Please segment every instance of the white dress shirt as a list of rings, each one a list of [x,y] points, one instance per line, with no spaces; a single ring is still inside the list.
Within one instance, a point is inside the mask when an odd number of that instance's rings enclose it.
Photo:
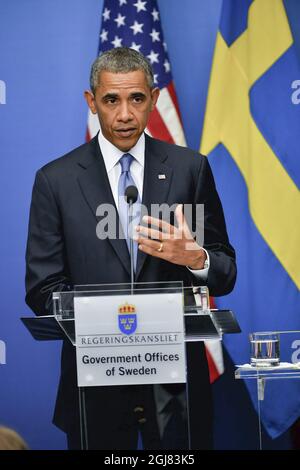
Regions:
[[[125,153],[116,147],[104,137],[100,130],[98,137],[99,144],[104,161],[115,203],[118,209],[118,184],[121,173],[121,165],[119,162],[120,159]],[[143,188],[144,167],[145,155],[145,135],[142,134],[135,146],[127,153],[130,153],[134,158],[130,166],[130,172],[137,188],[141,200],[142,200]]]
[[[119,162],[120,158],[125,154],[105,138],[100,129],[98,136],[98,140],[100,148],[104,161],[110,185],[116,206],[118,209],[118,183],[121,172],[121,165]],[[145,136],[143,132],[135,146],[128,151],[134,158],[130,167],[130,172],[138,190],[141,202],[142,201],[145,158]],[[208,267],[200,270],[195,270],[188,268],[195,276],[204,281],[208,280],[207,279],[209,267],[209,256],[206,250],[205,250],[208,262]]]

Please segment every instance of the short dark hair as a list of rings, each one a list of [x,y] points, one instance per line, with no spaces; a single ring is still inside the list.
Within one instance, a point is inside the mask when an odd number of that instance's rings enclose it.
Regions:
[[[99,55],[92,65],[90,76],[90,87],[93,93],[94,93],[98,85],[99,75],[103,70],[115,73],[126,73],[138,70],[144,71],[149,87],[152,89],[154,85],[154,77],[152,67],[146,58],[139,52],[133,49],[126,47],[118,47],[107,51]]]

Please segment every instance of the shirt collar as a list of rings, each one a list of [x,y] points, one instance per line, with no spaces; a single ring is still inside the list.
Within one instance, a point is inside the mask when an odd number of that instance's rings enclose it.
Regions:
[[[119,160],[125,152],[122,151],[116,147],[109,141],[105,138],[100,129],[98,136],[98,140],[100,148],[104,161],[108,173],[116,165]],[[143,132],[142,134],[134,147],[125,153],[130,153],[141,166],[144,167],[145,153],[145,136]]]

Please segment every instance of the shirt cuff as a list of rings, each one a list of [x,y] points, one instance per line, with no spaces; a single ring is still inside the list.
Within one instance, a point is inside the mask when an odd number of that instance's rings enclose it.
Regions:
[[[206,281],[208,277],[208,273],[210,265],[210,258],[208,252],[203,248],[202,248],[205,252],[207,257],[206,262],[207,267],[197,270],[192,269],[187,266],[187,267],[192,274],[198,279],[202,281]]]

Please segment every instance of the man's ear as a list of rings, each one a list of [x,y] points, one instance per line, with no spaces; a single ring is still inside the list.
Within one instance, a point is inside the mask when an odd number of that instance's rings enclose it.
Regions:
[[[95,113],[96,115],[97,111],[95,104],[95,99],[94,95],[90,90],[86,90],[84,93],[84,96],[88,105],[89,108],[94,115]]]
[[[157,102],[160,92],[159,88],[158,87],[151,89],[151,98],[152,100],[151,111],[153,110]]]

